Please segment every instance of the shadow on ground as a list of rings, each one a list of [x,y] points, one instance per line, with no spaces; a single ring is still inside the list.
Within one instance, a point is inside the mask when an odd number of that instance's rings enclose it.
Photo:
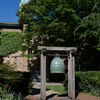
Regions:
[[[54,94],[52,93],[46,97],[46,100],[47,100],[56,96],[59,97],[67,97],[69,95],[65,94],[55,94],[57,93]]]
[[[32,94],[35,95],[39,95],[40,93],[40,89],[38,88],[33,88],[32,90]],[[46,91],[49,91],[51,89],[46,89]]]
[[[47,100],[56,96],[59,97],[67,97],[67,92],[66,94],[62,94],[52,93],[49,95],[47,95],[46,100]],[[40,95],[40,89],[34,88],[32,90],[32,95]],[[49,91],[51,89],[46,89],[46,91]]]
[[[32,94],[35,95],[39,95],[40,93],[40,89],[34,88],[32,90]]]

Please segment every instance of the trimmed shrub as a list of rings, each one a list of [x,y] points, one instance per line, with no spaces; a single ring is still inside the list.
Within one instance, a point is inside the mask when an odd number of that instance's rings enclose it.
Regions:
[[[90,71],[86,72],[76,72],[75,75],[75,81],[76,89],[76,93],[81,92],[91,93],[92,94],[96,96],[100,96],[100,71]],[[64,86],[67,90],[68,88],[68,74],[66,74],[66,77],[64,82]]]

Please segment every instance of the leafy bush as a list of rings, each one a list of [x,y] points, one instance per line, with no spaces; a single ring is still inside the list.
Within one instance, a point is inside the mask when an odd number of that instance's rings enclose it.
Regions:
[[[23,72],[18,72],[14,71],[14,66],[6,64],[1,64],[0,67],[0,88],[1,86],[0,91],[0,96],[2,96],[2,92],[3,93],[8,95],[10,92],[14,92],[18,94],[19,93],[21,93],[23,96],[29,94],[27,93],[32,93],[32,86],[33,86],[31,78],[31,73],[29,72],[25,72],[21,73]]]
[[[22,97],[21,93],[18,93],[18,96],[16,93],[12,92],[12,90],[13,86],[17,83],[15,82],[19,82],[20,79],[22,79],[22,75],[19,73],[15,71],[14,72],[14,67],[11,65],[5,64],[1,64],[0,67],[0,100],[23,100],[21,99]]]
[[[20,81],[17,81],[14,85],[13,83],[13,88],[11,89],[17,93],[19,93],[19,92],[24,96],[28,94],[28,93],[32,93],[32,88],[33,86],[31,78],[31,73],[29,72],[18,72],[21,73],[22,77],[22,78],[18,80]]]
[[[2,95],[0,96],[0,100],[22,100],[22,94],[20,92],[17,96],[14,92],[10,93],[6,93],[6,94],[2,92]]]
[[[100,72],[98,71],[89,71],[87,72],[78,72],[74,73],[77,75],[75,76],[76,82],[75,80],[76,88],[76,93],[81,92],[87,92],[97,96],[100,96]],[[66,74],[66,78],[64,82],[64,85],[67,90],[68,88],[68,74]]]
[[[14,67],[10,65],[6,64],[1,64],[0,67],[0,87],[2,87],[4,93],[6,93],[10,92],[13,85],[14,84],[19,81],[19,78],[20,80],[22,76],[20,76],[22,75],[14,71]],[[1,93],[1,88],[0,91]]]

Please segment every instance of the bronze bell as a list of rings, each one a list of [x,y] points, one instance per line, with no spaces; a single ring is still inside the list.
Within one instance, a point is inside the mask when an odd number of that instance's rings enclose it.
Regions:
[[[51,61],[50,68],[50,72],[53,73],[65,73],[65,66],[64,62],[61,58],[56,56],[57,57],[53,57],[55,58]]]

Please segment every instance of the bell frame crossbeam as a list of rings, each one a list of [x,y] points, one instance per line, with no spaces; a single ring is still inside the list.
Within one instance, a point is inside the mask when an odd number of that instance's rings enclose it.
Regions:
[[[42,46],[38,46],[38,50],[42,51],[41,52],[40,62],[42,63],[40,63],[41,69],[41,91],[40,100],[46,100],[46,52],[49,51],[67,51],[68,53],[68,58],[67,56],[68,62],[68,97],[72,99],[70,100],[75,100],[75,56],[74,55],[77,50],[77,48],[75,47],[54,47]]]

